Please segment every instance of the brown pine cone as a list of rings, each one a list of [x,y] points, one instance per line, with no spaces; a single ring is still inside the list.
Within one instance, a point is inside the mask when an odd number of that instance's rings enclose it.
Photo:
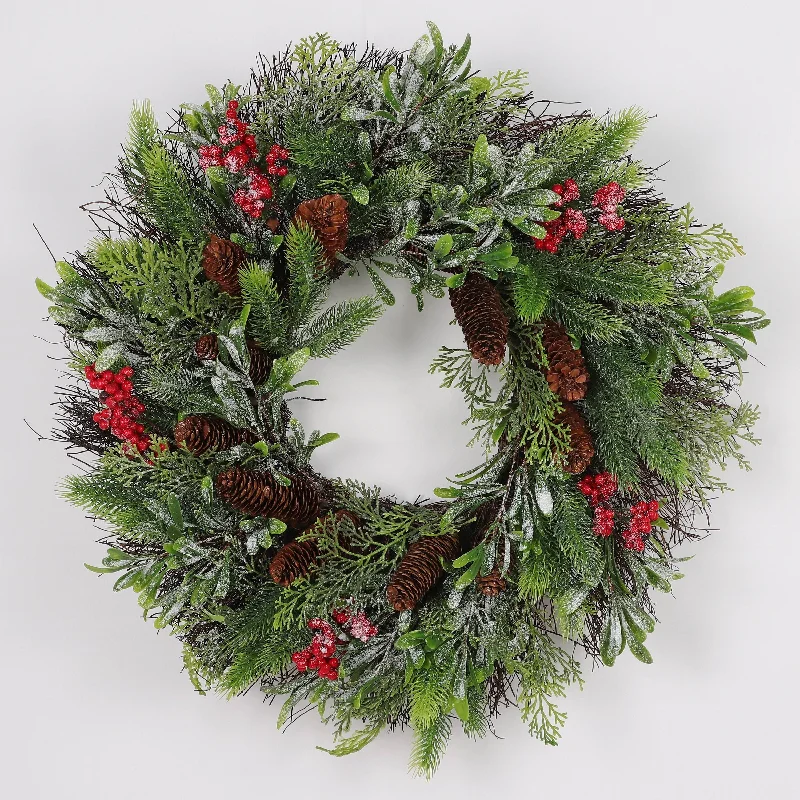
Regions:
[[[594,455],[595,451],[590,431],[580,412],[571,404],[565,401],[563,410],[556,416],[554,421],[558,424],[565,424],[570,430],[570,448],[567,453],[564,469],[571,474],[581,474],[587,469]]]
[[[219,350],[217,338],[216,334],[211,333],[202,336],[198,339],[195,345],[195,353],[198,359],[203,360],[215,360],[218,358]]]
[[[542,341],[547,355],[548,365],[544,370],[550,390],[564,400],[572,402],[584,398],[588,387],[589,375],[580,349],[575,349],[563,326],[551,321],[547,321],[543,330]]]
[[[250,360],[249,374],[254,384],[259,385],[265,382],[271,371],[273,360],[254,340],[248,339],[247,344]],[[219,353],[219,347],[216,333],[202,335],[195,345],[195,354],[199,360],[217,360]]]
[[[491,572],[486,575],[479,575],[476,579],[475,583],[477,591],[488,597],[494,597],[505,591],[507,587],[507,580],[501,575],[499,567],[495,567]]]
[[[215,483],[219,496],[240,512],[253,516],[264,516],[281,520],[291,527],[302,530],[320,516],[321,510],[317,488],[308,479],[301,475],[295,475],[290,486],[281,485],[271,473],[250,470],[240,467],[235,467],[218,474]]]
[[[400,612],[415,608],[422,599],[445,574],[440,559],[454,560],[460,554],[460,545],[457,537],[448,534],[438,536],[424,537],[412,543],[391,578],[387,587],[387,599],[395,611]]]
[[[322,197],[308,200],[301,203],[296,209],[295,218],[305,221],[314,231],[323,247],[329,267],[335,268],[336,264],[335,254],[344,250],[348,239],[348,202],[339,194],[330,194]]]
[[[202,258],[202,265],[206,278],[217,283],[222,291],[232,296],[237,297],[241,295],[241,288],[239,283],[238,272],[247,259],[247,254],[241,247],[233,242],[211,234],[210,239],[203,251]]]
[[[508,337],[509,321],[503,310],[500,295],[494,283],[479,273],[470,272],[462,286],[456,289],[451,289],[449,293],[456,320],[462,329],[467,346],[476,360],[485,365],[499,365],[503,359]]]
[[[312,539],[301,541],[292,541],[280,548],[270,563],[269,572],[272,579],[278,585],[287,587],[299,578],[308,575],[319,559],[319,551],[316,541]]]
[[[177,444],[182,444],[195,455],[201,455],[213,449],[220,450],[225,450],[246,442],[252,443],[258,440],[257,436],[248,430],[235,428],[226,421],[215,417],[206,417],[198,415],[189,415],[177,423],[174,429],[174,438]]]
[[[281,547],[270,563],[269,572],[274,582],[282,586],[288,586],[298,578],[307,575],[318,564],[320,553],[316,540],[310,538],[303,541],[292,541]],[[311,528],[305,532],[320,535],[333,532],[335,526],[344,519],[348,519],[356,526],[360,524],[358,517],[347,510],[338,510],[332,515],[328,514],[318,519]]]

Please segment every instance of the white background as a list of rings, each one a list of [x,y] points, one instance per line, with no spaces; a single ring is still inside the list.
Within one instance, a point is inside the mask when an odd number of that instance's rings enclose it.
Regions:
[[[38,798],[403,797],[559,796],[565,798],[796,798],[798,634],[796,629],[798,436],[797,383],[798,68],[793,11],[789,2],[598,0],[541,3],[526,1],[279,2],[138,0],[132,3],[30,0],[5,8],[2,49],[2,331],[2,543],[0,563],[0,796]],[[729,474],[735,491],[716,503],[713,524],[722,531],[685,551],[696,554],[674,596],[660,598],[661,625],[648,641],[656,663],[644,667],[626,654],[613,670],[587,671],[587,686],[564,701],[570,717],[560,747],[550,749],[530,739],[512,708],[497,725],[500,736],[475,744],[457,734],[432,784],[406,776],[408,734],[385,735],[359,755],[339,760],[313,749],[329,742],[327,731],[310,715],[282,734],[275,730],[276,709],[263,704],[257,692],[231,702],[196,695],[180,669],[178,643],[141,620],[132,593],[112,594],[109,578],[96,578],[81,566],[102,558],[95,528],[55,496],[54,485],[72,467],[56,444],[38,443],[22,419],[46,432],[59,350],[55,329],[42,320],[46,304],[34,291],[33,278],[54,279],[50,259],[31,226],[35,221],[58,256],[82,247],[91,231],[77,205],[100,195],[94,185],[115,162],[132,100],[149,97],[162,118],[179,102],[202,100],[203,84],[244,79],[257,51],[272,52],[307,33],[326,29],[338,38],[406,48],[421,34],[428,17],[437,21],[449,42],[474,34],[473,64],[487,72],[524,66],[539,97],[581,102],[599,112],[637,104],[657,114],[636,153],[651,163],[663,163],[664,189],[675,205],[692,200],[701,219],[724,222],[740,236],[748,254],[728,267],[726,284],[750,283],[775,322],[763,335],[744,393],[763,406],[762,447],[751,452],[754,472]],[[425,372],[439,344],[459,341],[446,301],[420,316],[404,295],[364,339],[332,363],[312,365],[307,374],[322,380],[327,401],[297,412],[311,424],[343,434],[319,456],[320,468],[377,483],[407,499],[430,491],[479,456],[464,449],[461,401]]]

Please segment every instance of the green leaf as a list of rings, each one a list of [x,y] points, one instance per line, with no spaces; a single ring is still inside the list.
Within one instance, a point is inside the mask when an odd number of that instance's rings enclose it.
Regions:
[[[385,69],[381,78],[384,96],[391,106],[398,112],[402,112],[403,108],[402,105],[396,97],[393,92],[390,81],[391,76],[396,72],[396,68],[393,64],[389,64]]]
[[[748,354],[745,348],[737,342],[727,337],[716,334],[712,334],[715,341],[721,345],[727,350],[736,358],[741,360],[745,360],[748,358]]]
[[[512,258],[514,264],[518,263],[518,259],[513,256],[513,247],[510,242],[506,242],[485,253],[478,255],[476,260],[485,263],[494,265],[508,263]]]
[[[223,98],[222,94],[219,89],[211,84],[206,84],[205,87],[209,99],[213,105],[221,105],[223,102]]]
[[[69,281],[75,279],[78,275],[77,271],[68,262],[60,260],[55,263],[56,272],[63,281]]]
[[[424,631],[420,630],[413,630],[405,633],[398,637],[394,645],[396,649],[405,650],[419,646],[424,642],[426,635]]]
[[[35,284],[37,289],[41,295],[47,299],[52,301],[54,298],[55,289],[41,279],[35,278]]]
[[[645,567],[645,573],[648,581],[652,586],[660,591],[667,593],[671,592],[671,585],[669,581],[648,567]]]
[[[84,567],[89,570],[95,573],[102,574],[111,573],[119,571],[125,567],[122,565],[110,567],[98,567],[94,566],[84,563]]]
[[[99,351],[95,360],[95,369],[99,372],[112,368],[124,360],[127,352],[123,343],[119,342],[114,342]]]
[[[462,589],[469,585],[478,577],[482,564],[482,559],[480,560],[476,559],[472,564],[456,581],[454,585],[456,589]]]
[[[523,233],[536,239],[542,239],[546,237],[547,232],[545,228],[533,222],[529,221],[522,217],[517,217],[511,220],[511,224]]]
[[[428,30],[434,47],[434,69],[438,69],[438,68],[442,61],[444,50],[443,38],[439,29],[433,22],[429,21],[427,23]]]
[[[274,367],[280,363],[279,370],[282,375],[281,383],[285,383],[295,375],[303,368],[310,358],[310,352],[309,348],[301,348],[288,356],[277,360],[273,366],[273,373],[276,371]]]
[[[395,297],[388,287],[378,274],[375,269],[368,265],[366,269],[373,283],[377,294],[383,303],[390,306],[393,306],[395,302]]]
[[[444,637],[433,633],[427,633],[425,637],[424,647],[427,652],[433,652],[439,648],[445,641]]]
[[[374,112],[371,116],[380,118],[388,120],[397,124],[397,120],[396,116],[387,111],[379,110]]]
[[[476,141],[473,152],[473,161],[481,166],[487,167],[491,167],[491,160],[489,155],[488,142],[487,138],[485,134],[481,134]]]
[[[368,205],[370,197],[369,189],[364,184],[357,184],[351,188],[350,193],[354,200],[361,205]]]
[[[279,188],[282,193],[289,193],[294,186],[296,182],[297,178],[296,174],[292,173],[287,173],[281,180],[279,184]]]
[[[465,697],[461,698],[453,698],[453,708],[461,721],[465,723],[469,721],[470,714],[469,709],[468,699]]]
[[[467,34],[464,42],[454,55],[452,63],[454,68],[457,69],[464,63],[471,48],[471,38],[470,34]]]
[[[483,544],[480,544],[453,561],[453,567],[458,568],[462,568],[478,560],[481,564],[483,561],[485,549]]]
[[[463,490],[453,487],[438,487],[434,489],[434,495],[444,499],[457,498],[461,496]]]
[[[630,652],[640,661],[646,664],[652,664],[653,660],[652,656],[646,647],[640,642],[634,639],[630,639],[627,643]]]
[[[622,652],[625,642],[621,626],[619,615],[616,609],[612,607],[610,610],[602,631],[600,652],[603,663],[607,666],[613,666],[617,656]]]
[[[434,255],[439,258],[442,258],[450,253],[453,247],[453,237],[449,234],[442,234],[436,242],[433,249]]]
[[[461,272],[449,276],[445,281],[445,283],[448,287],[453,289],[461,287],[464,283],[467,277],[468,273],[466,272]]]
[[[317,745],[317,749],[336,757],[342,757],[357,752],[362,749],[376,738],[384,726],[383,721],[376,726],[359,731],[346,738],[340,740],[334,748],[325,748]]]
[[[167,494],[167,506],[175,526],[179,531],[184,529],[184,523],[180,503],[177,497],[172,493]]]
[[[644,642],[647,636],[647,632],[642,627],[638,625],[636,621],[627,609],[623,609],[621,620],[626,636],[626,640],[630,648],[632,640],[640,644]]]
[[[338,433],[330,432],[318,437],[309,443],[309,446],[315,448],[336,440],[340,438],[340,436]]]
[[[719,329],[745,339],[753,344],[757,344],[756,338],[752,330],[745,325],[729,323],[717,325]]]

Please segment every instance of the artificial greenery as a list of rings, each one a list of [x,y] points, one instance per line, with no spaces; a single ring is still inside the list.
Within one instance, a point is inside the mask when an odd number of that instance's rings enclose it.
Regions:
[[[742,249],[722,226],[701,227],[689,207],[673,208],[654,190],[654,172],[629,155],[647,120],[640,108],[604,116],[551,114],[526,92],[524,72],[477,76],[468,59],[470,41],[446,47],[436,25],[406,53],[343,46],[326,35],[313,35],[271,60],[262,57],[247,86],[208,87],[206,103],[182,107],[169,131],[160,130],[148,103],[133,107],[128,141],[106,198],[91,209],[101,235],[70,263],[58,261],[56,286],[37,281],[69,348],[71,384],[60,393],[58,438],[95,455],[83,474],[65,480],[64,496],[106,526],[107,555],[93,571],[115,575],[115,590],[134,589],[144,616],[183,641],[185,668],[196,690],[236,695],[255,687],[284,699],[279,725],[313,705],[334,729],[334,756],[359,751],[385,728],[410,725],[415,733],[411,767],[425,776],[434,772],[456,723],[471,737],[485,736],[498,709],[515,701],[533,736],[555,745],[565,716],[555,704],[571,684],[582,683],[573,645],[609,665],[626,649],[643,662],[652,660],[644,642],[655,626],[652,591],[667,592],[680,573],[674,547],[698,535],[712,495],[725,488],[717,472],[731,461],[747,467],[741,443],[752,442],[757,410],[734,393],[756,331],[768,324],[747,287],[717,291],[724,263]],[[336,436],[304,431],[291,404],[307,381],[295,378],[311,359],[329,357],[352,342],[395,300],[383,277],[404,277],[419,305],[459,289],[470,272],[487,277],[496,288],[509,321],[506,356],[500,365],[477,364],[469,350],[442,348],[430,369],[466,397],[466,421],[485,457],[474,469],[436,490],[443,502],[405,502],[359,482],[319,477],[310,466],[314,450]],[[639,501],[658,501],[659,516],[641,551],[626,546],[620,535],[598,536],[588,499],[563,464],[571,446],[562,400],[548,387],[544,324],[560,324],[586,359],[590,389],[577,404],[595,440],[591,474],[610,472],[618,482],[616,513]],[[222,500],[215,477],[234,466],[268,473],[286,487],[301,473],[324,489],[327,509],[347,509],[361,524],[339,519],[309,531],[290,531],[280,519],[246,515]],[[232,99],[263,154],[274,144],[288,149],[286,175],[276,177],[263,215],[249,215],[233,199],[244,175],[198,162],[199,149],[217,144]],[[379,632],[366,640],[350,639],[335,681],[294,669],[290,657],[312,640],[306,623],[342,606],[365,611]],[[444,564],[444,577],[416,608],[397,614],[386,600],[387,585],[411,544],[429,537],[460,536],[462,556]],[[148,441],[141,452],[98,427],[91,416],[103,406],[82,377],[92,363],[98,372],[131,365]],[[621,229],[593,225],[552,252],[537,247],[560,216],[558,186],[569,178],[586,198],[612,183],[624,189]],[[294,215],[299,204],[334,193],[347,200],[349,240],[331,268],[318,231]],[[188,415],[212,415],[253,435],[232,449],[195,454],[175,443],[173,428]],[[203,274],[203,253],[211,233],[229,240],[247,254],[239,273],[241,296],[229,296]],[[284,588],[270,581],[268,566],[277,549],[292,538],[318,547],[320,567]],[[329,286],[340,274],[369,274],[376,295],[328,305]],[[269,378],[257,385],[249,374],[251,340],[273,359]],[[476,592],[474,581],[495,569],[507,588],[493,597]],[[213,331],[220,353],[215,361],[197,360],[194,342]],[[495,509],[482,537],[474,537],[485,508]]]

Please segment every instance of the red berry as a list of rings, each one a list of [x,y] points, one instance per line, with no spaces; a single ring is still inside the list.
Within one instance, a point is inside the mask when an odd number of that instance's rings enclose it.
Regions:
[[[346,624],[350,619],[350,614],[345,610],[334,610],[332,613],[332,617],[337,624],[342,625]]]

